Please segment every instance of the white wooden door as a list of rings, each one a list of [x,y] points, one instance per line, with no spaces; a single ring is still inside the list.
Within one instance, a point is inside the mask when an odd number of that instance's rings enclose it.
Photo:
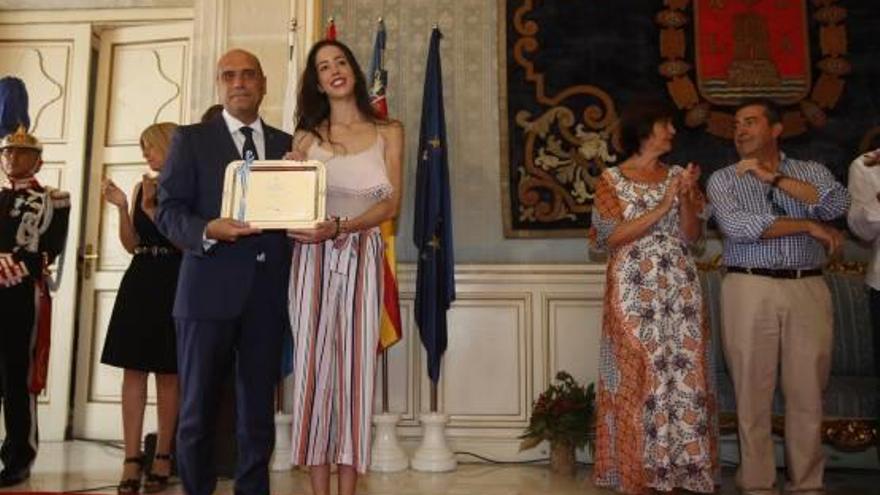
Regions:
[[[68,418],[75,320],[76,288],[76,251],[79,240],[79,220],[83,209],[87,110],[91,53],[89,24],[63,26],[53,25],[0,26],[0,76],[14,75],[25,82],[29,95],[29,110],[32,131],[44,144],[44,165],[38,177],[41,182],[71,192],[70,223],[66,247],[63,256],[63,273],[59,289],[54,296],[48,386],[39,399],[38,418],[41,440],[63,440]]]
[[[110,206],[101,198],[100,183],[108,176],[129,194],[147,168],[141,154],[139,138],[143,129],[156,122],[188,123],[192,23],[186,22],[122,28],[105,31],[100,34],[89,179],[90,188],[86,204],[86,221],[83,244],[85,252],[82,275],[74,418],[74,435],[88,438],[121,439],[121,392],[122,370],[101,364],[100,357],[118,286],[131,258],[118,239],[118,217],[115,207]],[[155,428],[154,385],[151,378],[148,407],[145,418],[145,432]]]

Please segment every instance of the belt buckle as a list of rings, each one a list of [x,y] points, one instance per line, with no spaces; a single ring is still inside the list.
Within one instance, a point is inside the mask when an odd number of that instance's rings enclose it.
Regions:
[[[753,271],[752,267],[746,267],[745,270],[747,274],[752,275],[753,275]]]

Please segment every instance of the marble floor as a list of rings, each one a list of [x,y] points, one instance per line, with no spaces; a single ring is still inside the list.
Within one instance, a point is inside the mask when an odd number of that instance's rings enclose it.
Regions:
[[[510,465],[468,464],[463,456],[459,468],[452,473],[434,474],[409,471],[393,474],[371,474],[361,479],[359,490],[360,495],[535,495],[542,494],[569,495],[595,495],[612,493],[592,486],[589,482],[589,467],[582,467],[575,478],[552,475],[545,465]],[[114,493],[120,470],[122,453],[116,446],[78,441],[43,444],[30,480],[26,483],[0,492],[55,492]],[[880,495],[880,470],[828,470],[828,495]],[[300,471],[272,473],[272,493],[280,495],[310,495],[307,474]],[[738,492],[733,486],[733,468],[725,468],[720,495],[733,495]],[[229,495],[233,493],[231,481],[221,481],[216,492],[220,495]],[[168,489],[168,495],[183,495],[180,485],[174,485]]]

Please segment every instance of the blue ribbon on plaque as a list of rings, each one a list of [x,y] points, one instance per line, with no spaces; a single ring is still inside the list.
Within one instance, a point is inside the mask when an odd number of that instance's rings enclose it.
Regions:
[[[239,204],[236,220],[241,221],[245,221],[246,207],[246,201],[248,185],[248,180],[251,170],[251,166],[255,159],[255,155],[251,150],[247,150],[245,153],[244,161],[237,171],[238,177],[238,181],[241,187],[241,198]]]

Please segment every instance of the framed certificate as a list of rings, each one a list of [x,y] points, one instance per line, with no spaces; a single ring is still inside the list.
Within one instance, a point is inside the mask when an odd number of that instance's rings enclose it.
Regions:
[[[228,163],[225,172],[220,216],[248,222],[255,227],[266,229],[310,228],[325,219],[326,203],[326,177],[324,163],[314,160],[307,161],[275,160],[253,161],[248,171],[243,170],[245,162],[241,160]]]

